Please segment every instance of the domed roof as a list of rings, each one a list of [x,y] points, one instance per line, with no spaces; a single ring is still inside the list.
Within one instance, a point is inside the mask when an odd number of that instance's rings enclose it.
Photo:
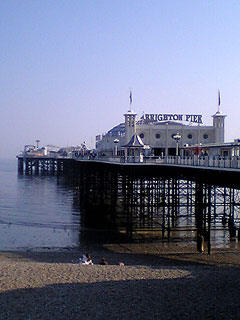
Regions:
[[[107,136],[118,136],[120,134],[121,136],[124,132],[125,134],[125,123],[121,123],[117,125],[111,129],[107,132]]]
[[[125,123],[121,123],[117,125],[108,131],[109,133],[112,132],[121,131],[125,130]]]

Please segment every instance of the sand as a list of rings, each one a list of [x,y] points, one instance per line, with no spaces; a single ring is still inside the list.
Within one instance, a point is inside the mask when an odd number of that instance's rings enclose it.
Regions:
[[[196,252],[195,247],[174,245],[166,247],[158,244],[130,244],[110,245],[102,246],[88,246],[81,248],[83,252],[90,252],[93,258],[94,266],[87,266],[73,263],[81,254],[75,250],[65,250],[53,251],[49,249],[23,252],[0,252],[0,319],[136,319],[240,319],[240,254],[238,249],[232,250],[214,250],[210,257],[207,253],[200,254]],[[97,264],[103,256],[110,263],[105,266]],[[120,261],[125,266],[119,266]]]

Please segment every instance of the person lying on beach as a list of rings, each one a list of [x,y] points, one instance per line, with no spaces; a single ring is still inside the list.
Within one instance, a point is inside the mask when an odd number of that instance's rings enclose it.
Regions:
[[[76,262],[77,263],[85,265],[93,265],[92,259],[89,253],[86,253],[86,255],[83,254]]]

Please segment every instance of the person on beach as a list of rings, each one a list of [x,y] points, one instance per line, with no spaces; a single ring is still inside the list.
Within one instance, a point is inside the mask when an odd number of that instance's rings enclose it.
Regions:
[[[108,264],[105,258],[103,257],[100,262],[100,265],[108,265]]]
[[[80,264],[87,265],[93,265],[92,259],[89,253],[86,253],[86,255],[83,254],[76,262]]]

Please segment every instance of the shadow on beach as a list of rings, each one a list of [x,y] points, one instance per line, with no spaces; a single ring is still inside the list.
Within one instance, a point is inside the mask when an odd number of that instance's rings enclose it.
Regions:
[[[106,281],[91,283],[79,283],[51,284],[36,288],[9,290],[0,294],[1,320],[40,319],[44,320],[53,319],[155,319],[239,319],[240,310],[239,303],[240,294],[239,290],[240,282],[237,269],[214,269],[204,268],[203,273],[192,272],[191,276],[168,279],[149,279],[110,281]]]

